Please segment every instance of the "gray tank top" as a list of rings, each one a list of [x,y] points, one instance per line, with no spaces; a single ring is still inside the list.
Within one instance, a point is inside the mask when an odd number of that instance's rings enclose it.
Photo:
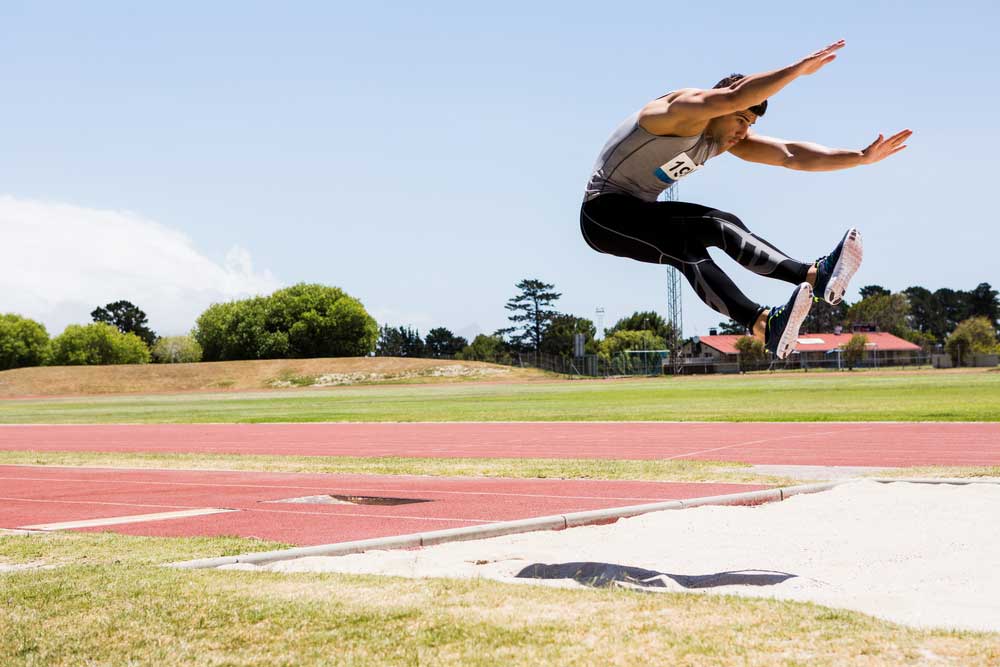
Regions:
[[[601,194],[623,193],[648,201],[655,201],[660,193],[673,186],[677,181],[703,166],[706,160],[718,154],[718,144],[705,134],[691,137],[671,137],[652,134],[638,124],[638,111],[624,121],[615,131],[602,149],[586,188],[584,201],[588,201]]]

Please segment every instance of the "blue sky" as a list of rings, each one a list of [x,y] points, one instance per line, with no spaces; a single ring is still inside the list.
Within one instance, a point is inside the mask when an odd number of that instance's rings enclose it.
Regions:
[[[595,156],[616,124],[646,101],[676,87],[710,85],[733,70],[749,73],[781,67],[841,37],[848,41],[836,62],[778,94],[756,128],[763,134],[860,149],[880,133],[914,129],[909,149],[878,165],[835,173],[806,174],[719,157],[681,184],[680,198],[728,210],[784,251],[810,261],[830,250],[849,225],[862,229],[867,256],[848,299],[864,284],[969,289],[984,281],[1000,286],[994,177],[1000,140],[996,125],[997,9],[992,3],[837,3],[821,8],[801,3],[594,3],[326,3],[0,2],[0,80],[3,84],[0,231],[6,240],[0,271],[0,311],[36,316],[56,334],[69,322],[87,322],[92,307],[125,297],[142,306],[161,335],[186,331],[208,303],[304,281],[338,285],[360,299],[381,324],[448,327],[466,335],[506,326],[504,304],[522,277],[542,278],[562,292],[559,310],[587,317],[604,306],[607,325],[634,310],[665,310],[665,269],[592,252],[579,236],[578,207]],[[722,256],[718,262],[758,302],[784,302],[790,286],[755,276]],[[685,334],[704,333],[720,319],[684,285]]]

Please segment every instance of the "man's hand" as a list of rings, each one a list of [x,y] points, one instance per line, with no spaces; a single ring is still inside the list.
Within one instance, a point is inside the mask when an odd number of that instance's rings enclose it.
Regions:
[[[846,42],[842,39],[802,59],[797,65],[799,75],[803,76],[813,74],[827,64],[836,59],[836,51],[844,47]]]
[[[906,148],[906,142],[912,134],[912,130],[906,129],[887,139],[884,139],[881,133],[876,140],[866,148],[862,150],[862,164],[873,164],[882,160]]]

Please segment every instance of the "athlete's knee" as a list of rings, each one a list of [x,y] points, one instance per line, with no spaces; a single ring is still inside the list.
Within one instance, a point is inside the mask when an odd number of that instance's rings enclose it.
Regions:
[[[744,224],[740,218],[731,213],[719,210],[711,210],[707,215],[711,218],[734,225],[745,231],[749,231],[748,227]]]

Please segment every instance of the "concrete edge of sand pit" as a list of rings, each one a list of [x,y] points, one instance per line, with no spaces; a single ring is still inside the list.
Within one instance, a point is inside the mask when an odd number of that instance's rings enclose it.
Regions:
[[[381,550],[415,548],[457,541],[480,539],[545,530],[560,530],[565,528],[613,522],[619,519],[637,516],[651,512],[714,505],[755,505],[781,501],[794,495],[822,492],[853,480],[838,481],[682,500],[667,501],[630,506],[571,513],[405,535],[297,548],[177,562],[166,566],[181,569],[203,569],[239,564],[259,565],[314,556],[341,556],[372,550]]]
[[[925,484],[950,485],[991,484],[1000,484],[1000,478],[977,478],[973,477],[963,478],[904,478],[882,477],[863,478],[863,479],[885,484],[896,483],[906,483]]]

